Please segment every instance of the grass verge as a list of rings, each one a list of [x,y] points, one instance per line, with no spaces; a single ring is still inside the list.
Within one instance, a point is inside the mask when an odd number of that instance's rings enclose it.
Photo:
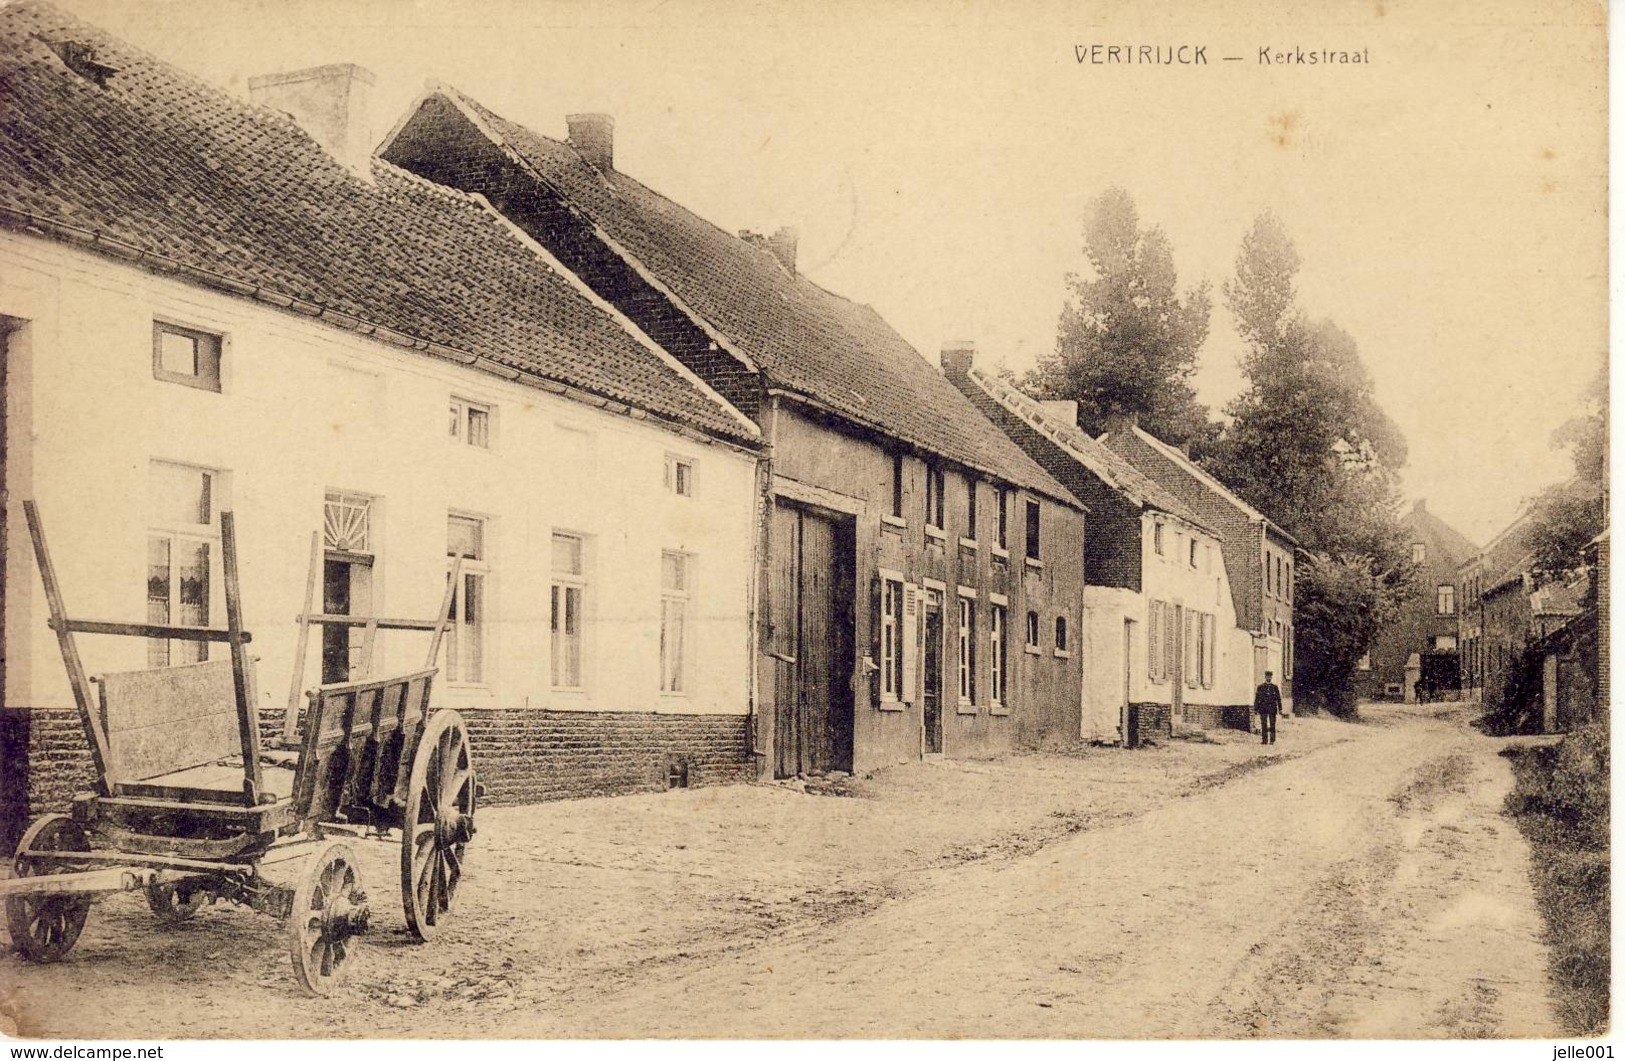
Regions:
[[[1605,724],[1594,724],[1572,734],[1556,746],[1507,749],[1517,781],[1506,807],[1532,846],[1531,873],[1552,956],[1551,970],[1559,1019],[1572,1035],[1602,1035],[1608,1028],[1610,1000],[1610,878],[1608,824],[1608,734]]]

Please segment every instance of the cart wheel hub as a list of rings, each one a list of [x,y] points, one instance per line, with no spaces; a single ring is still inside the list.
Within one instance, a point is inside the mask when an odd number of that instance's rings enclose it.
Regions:
[[[472,838],[473,832],[472,816],[467,816],[452,807],[436,817],[436,841],[439,846],[443,847],[466,843]]]
[[[323,917],[324,933],[331,940],[340,941],[366,933],[370,926],[370,908],[363,893],[357,893],[353,899],[340,897]]]

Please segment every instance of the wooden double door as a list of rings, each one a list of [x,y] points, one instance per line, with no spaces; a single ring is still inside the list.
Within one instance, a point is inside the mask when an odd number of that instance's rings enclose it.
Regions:
[[[770,531],[769,611],[769,655],[775,662],[773,740],[773,776],[780,778],[852,769],[854,728],[853,647],[855,642],[854,569],[854,526],[851,520],[780,501],[775,504]]]

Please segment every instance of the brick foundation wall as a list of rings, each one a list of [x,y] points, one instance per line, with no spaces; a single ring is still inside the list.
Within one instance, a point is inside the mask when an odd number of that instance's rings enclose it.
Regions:
[[[1136,703],[1129,706],[1129,727],[1130,731],[1127,743],[1129,747],[1137,747],[1149,741],[1167,740],[1171,734],[1171,710],[1169,705],[1158,703]]]
[[[478,774],[486,789],[487,806],[666,789],[674,763],[685,764],[689,786],[744,782],[755,778],[755,767],[749,751],[746,716],[487,709],[460,711],[468,725]],[[0,850],[9,854],[29,821],[43,813],[66,810],[74,793],[92,789],[96,776],[76,710],[69,709],[12,709],[0,712],[0,747],[5,783],[0,790]],[[281,734],[282,711],[272,710],[261,713],[261,733],[266,739]]]
[[[1252,713],[1250,705],[1185,705],[1185,717],[1188,722],[1206,729],[1229,728],[1244,731],[1250,730]]]

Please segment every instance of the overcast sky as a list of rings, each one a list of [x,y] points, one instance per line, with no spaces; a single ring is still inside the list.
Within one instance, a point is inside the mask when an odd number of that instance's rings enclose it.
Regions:
[[[1383,404],[1411,441],[1406,490],[1481,544],[1512,518],[1521,500],[1570,470],[1548,441],[1607,352],[1603,7],[1581,0],[1309,3],[956,3],[530,2],[477,0],[58,0],[58,4],[199,75],[240,92],[253,74],[352,60],[375,71],[381,133],[432,77],[452,83],[504,116],[562,138],[565,113],[600,109],[616,116],[616,166],[729,230],[799,227],[803,270],[822,285],[875,307],[932,360],[944,339],[976,339],[984,359],[1023,370],[1052,345],[1067,272],[1081,268],[1081,220],[1088,200],[1117,183],[1170,235],[1183,282],[1224,280],[1251,219],[1266,207],[1282,217],[1304,260],[1299,286],[1306,310],[1333,318],[1358,340]],[[1241,386],[1232,323],[1220,307],[1198,373],[1201,398],[1218,407]],[[1079,64],[1078,44],[1203,45],[1206,65]],[[1308,66],[1261,64],[1262,49],[1361,52],[1369,64]]]

